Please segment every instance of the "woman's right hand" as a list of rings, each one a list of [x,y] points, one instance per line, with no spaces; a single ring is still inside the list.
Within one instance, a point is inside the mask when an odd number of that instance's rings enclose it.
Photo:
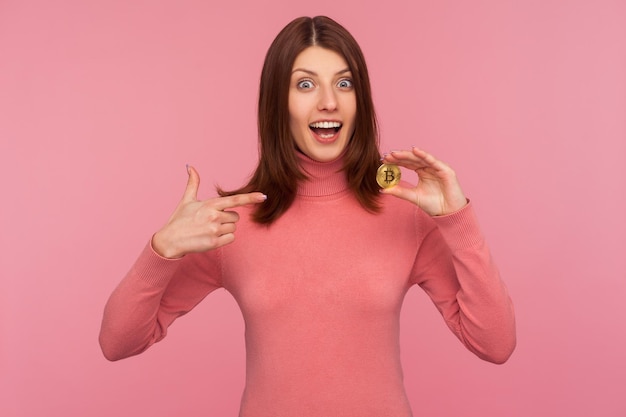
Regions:
[[[232,242],[236,228],[235,223],[240,219],[237,212],[227,210],[235,207],[264,202],[267,197],[259,192],[214,198],[203,201],[196,199],[200,181],[199,175],[193,167],[188,166],[189,179],[183,197],[167,223],[152,237],[152,247],[160,256],[173,259],[182,257],[188,253],[202,252],[220,247]]]

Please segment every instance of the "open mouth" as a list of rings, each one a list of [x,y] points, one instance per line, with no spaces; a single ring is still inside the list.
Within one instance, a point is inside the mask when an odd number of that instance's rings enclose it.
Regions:
[[[322,139],[329,139],[334,137],[338,133],[342,126],[341,122],[333,122],[326,121],[322,122],[315,122],[310,124],[309,127],[316,135]]]

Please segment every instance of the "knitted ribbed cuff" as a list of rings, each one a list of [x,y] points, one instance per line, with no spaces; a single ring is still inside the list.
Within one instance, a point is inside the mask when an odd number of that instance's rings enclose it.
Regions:
[[[168,284],[176,270],[180,265],[182,258],[178,259],[171,259],[165,258],[156,253],[153,248],[150,241],[144,248],[140,254],[133,267],[133,271],[137,277],[153,286],[164,287]]]
[[[478,221],[472,203],[468,201],[468,204],[461,209],[453,213],[446,215],[433,217],[444,238],[449,246],[453,251],[474,246],[483,242],[484,238],[479,226]]]

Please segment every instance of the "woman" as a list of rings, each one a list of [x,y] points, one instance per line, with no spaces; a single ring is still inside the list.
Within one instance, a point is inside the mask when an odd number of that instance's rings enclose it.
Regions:
[[[107,303],[99,341],[107,359],[116,360],[139,353],[163,338],[169,325],[220,286],[232,293],[242,311],[246,323],[247,372],[240,416],[269,416],[411,416],[411,411],[403,386],[399,347],[399,317],[403,297],[413,284],[419,284],[434,302],[449,327],[465,346],[481,358],[498,364],[506,361],[515,347],[515,327],[512,305],[477,224],[473,211],[450,167],[417,147],[379,157],[377,131],[366,64],[355,39],[341,26],[327,17],[297,18],[282,30],[267,52],[260,84],[259,115],[260,157],[258,167],[246,186],[230,193],[219,189],[220,197],[198,202],[199,175],[193,167],[188,168],[189,179],[184,196],[167,224],[157,232]],[[420,179],[415,187],[405,183],[379,190],[375,177],[381,161],[413,169]]]

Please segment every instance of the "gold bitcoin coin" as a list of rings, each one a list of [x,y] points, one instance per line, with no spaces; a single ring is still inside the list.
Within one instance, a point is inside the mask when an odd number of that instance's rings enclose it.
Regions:
[[[376,180],[380,187],[384,188],[388,188],[392,187],[396,185],[400,182],[401,177],[401,173],[400,169],[397,165],[393,164],[383,164],[377,169]]]

